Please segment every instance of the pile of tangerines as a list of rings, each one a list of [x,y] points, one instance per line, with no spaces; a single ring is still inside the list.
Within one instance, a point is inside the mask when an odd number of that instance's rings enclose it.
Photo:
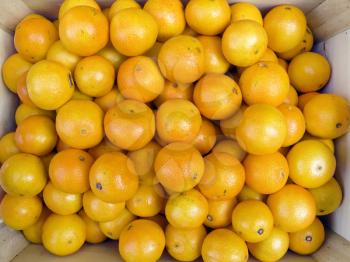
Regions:
[[[172,257],[181,261],[193,261],[202,255],[203,261],[247,261],[249,252],[261,261],[276,261],[283,257],[289,249],[299,254],[311,254],[321,246],[325,238],[324,228],[318,216],[329,215],[340,205],[342,194],[339,184],[333,177],[336,166],[333,140],[347,133],[350,121],[349,103],[340,96],[317,92],[328,83],[331,69],[327,58],[310,51],[313,45],[313,36],[303,12],[295,6],[283,5],[272,8],[263,18],[258,8],[248,3],[228,4],[226,0],[190,0],[185,7],[180,0],[148,0],[143,7],[133,0],[116,0],[110,8],[102,10],[94,0],[65,0],[59,9],[58,20],[52,22],[38,14],[30,14],[17,24],[14,35],[16,53],[7,58],[2,67],[2,77],[9,90],[17,94],[21,102],[15,113],[16,130],[3,136],[0,141],[0,183],[6,194],[1,201],[1,213],[4,223],[13,229],[20,230],[29,241],[42,244],[51,253],[62,256],[77,252],[85,242],[100,243],[108,238],[118,240],[119,253],[125,261],[157,261],[165,248]]]

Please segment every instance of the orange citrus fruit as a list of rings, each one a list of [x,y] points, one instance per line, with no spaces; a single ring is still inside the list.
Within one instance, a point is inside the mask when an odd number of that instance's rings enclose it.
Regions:
[[[326,85],[330,77],[331,69],[328,60],[320,54],[312,52],[304,52],[294,57],[290,63],[288,67],[288,74],[292,85],[300,92],[304,93],[316,91],[320,89]]]
[[[198,186],[202,194],[206,197],[211,200],[224,200],[231,199],[239,194],[244,184],[245,178],[245,172],[243,167],[241,163],[235,158],[231,155],[226,153],[217,153],[215,152],[208,155],[204,158],[205,162],[205,169],[204,174]]]
[[[95,98],[94,101],[97,105],[99,105],[101,109],[105,112],[106,112],[113,107],[123,100],[124,100],[124,98],[117,87],[113,87],[108,93],[103,96]]]
[[[288,94],[286,98],[284,99],[283,103],[286,104],[294,106],[297,106],[298,104],[298,95],[296,89],[292,86],[290,85]]]
[[[26,80],[27,78],[27,73],[28,73],[27,71],[23,73],[18,79],[16,88],[17,94],[21,102],[29,106],[35,106],[33,102],[31,100],[28,93]]]
[[[220,228],[225,227],[231,224],[232,220],[232,214],[233,210],[237,203],[237,199],[235,198],[231,198],[233,199],[221,200],[208,200],[209,211],[205,221],[204,220],[204,225],[205,225],[210,228]]]
[[[295,232],[306,228],[311,225],[315,218],[316,214],[316,206],[315,201],[311,193],[305,189],[300,186],[292,184],[288,184],[279,191],[275,193],[270,195],[267,200],[267,203],[273,215],[274,221],[275,226],[287,232]]]
[[[134,100],[123,100],[115,106],[107,111],[104,118],[104,129],[107,137],[113,144],[123,149],[131,150],[136,150],[141,148],[151,141],[155,133],[155,118],[151,109],[144,103]]]
[[[240,146],[237,141],[229,139],[224,139],[216,144],[212,150],[213,153],[219,153],[219,152],[231,154],[233,157],[240,161],[241,161],[246,157],[246,153]]]
[[[20,151],[15,142],[15,132],[9,132],[1,137],[0,140],[0,163],[3,164],[7,159],[16,154],[20,152]]]
[[[182,33],[184,29],[186,24],[182,2],[179,0],[148,0],[144,6],[144,10],[151,14],[154,18],[158,25],[159,31],[157,39],[160,41],[165,41],[174,36],[176,36]]]
[[[222,74],[215,74],[207,74],[200,79],[196,84],[194,89],[193,98],[194,102],[198,108],[202,115],[212,120],[218,120],[225,119],[233,115],[239,108],[241,104],[242,100],[242,95],[241,91],[239,87],[234,80],[227,76]]]
[[[38,115],[46,116],[53,120],[55,120],[56,115],[55,112],[56,111],[50,111],[41,109],[35,106],[31,106],[26,104],[20,104],[17,108],[15,114],[15,121],[18,127],[25,119],[31,116]]]
[[[79,213],[79,215],[83,220],[86,226],[86,242],[93,244],[95,244],[103,242],[107,238],[103,233],[100,228],[98,223],[95,221],[94,221],[89,217],[87,215],[84,211],[85,210],[81,210]]]
[[[59,9],[58,18],[60,19],[64,16],[66,12],[75,7],[80,6],[88,6],[96,9],[97,10],[101,10],[99,6],[96,2],[95,0],[64,0]]]
[[[298,7],[291,5],[280,5],[273,8],[265,15],[263,23],[269,40],[268,44],[271,49],[277,52],[284,52],[289,50],[293,48],[299,44],[302,40],[304,36],[306,29],[307,24],[305,14]]]
[[[112,63],[104,57],[95,55],[84,58],[77,63],[74,73],[75,82],[80,91],[88,96],[97,97],[103,96],[107,94],[113,88],[115,77],[115,70]]]
[[[139,8],[140,10],[140,5],[134,0],[116,0],[110,7],[108,16],[111,21],[112,19],[116,13],[124,9],[133,8]]]
[[[71,52],[65,48],[60,40],[57,41],[51,45],[47,53],[46,58],[47,60],[56,62],[61,64],[69,69],[73,72],[77,64],[81,58],[81,57]]]
[[[208,203],[206,199],[200,192],[195,189],[191,189],[191,190],[180,193],[171,195],[166,204],[165,210],[165,214],[168,221],[171,225],[177,228],[182,228],[187,229],[200,227],[205,220],[208,214]]]
[[[241,202],[247,200],[257,200],[265,202],[266,197],[267,196],[257,192],[248,186],[246,185],[244,185],[244,186],[240,192],[237,197],[240,203]]]
[[[145,219],[137,219],[126,226],[121,232],[118,245],[118,249],[121,256],[125,261],[157,261],[161,256],[165,247],[165,237],[164,233],[162,229],[158,224],[153,221]]]
[[[156,21],[151,14],[139,8],[129,8],[118,11],[113,17],[111,21],[110,28],[110,39],[113,45],[118,52],[126,56],[135,56],[140,55],[144,53],[152,47],[156,41],[158,34],[158,26]]]
[[[95,54],[108,44],[109,28],[108,21],[101,11],[93,7],[87,6],[77,6],[68,10],[60,20],[59,27],[59,34],[61,42],[66,49],[75,54],[81,56],[89,56]]]
[[[225,119],[220,120],[220,128],[224,135],[229,138],[234,139],[236,139],[236,130],[243,116],[244,111],[248,108],[247,107],[245,104],[242,104],[240,108],[230,117]]]
[[[111,152],[103,155],[98,158],[91,167],[89,177],[91,189],[94,194],[103,201],[113,203],[122,202],[129,199],[137,192],[138,186],[138,177],[135,170],[134,165],[128,157],[122,153],[118,152]]]
[[[28,227],[27,227],[22,231],[25,238],[32,243],[37,244],[42,244],[42,227],[47,218],[51,213],[51,212],[48,208],[44,207],[43,206],[39,219],[32,225]]]
[[[203,155],[207,154],[214,146],[216,142],[216,136],[217,134],[215,126],[213,123],[206,119],[202,119],[202,122],[201,127],[199,132],[192,142],[192,143],[197,150]]]
[[[74,82],[70,70],[64,66],[56,62],[46,60],[42,60],[31,67],[27,75],[27,88],[29,96],[32,102],[37,106],[42,109],[49,110],[54,110],[60,107],[68,101],[72,96],[74,92]]]
[[[236,66],[244,67],[252,65],[257,62],[263,56],[265,52],[267,47],[268,41],[267,35],[262,25],[254,21],[248,20],[242,20],[234,22],[226,28],[222,38],[222,50],[225,57],[230,63]]]
[[[72,147],[82,149],[93,147],[100,143],[103,138],[103,112],[97,104],[91,101],[85,100],[71,100],[59,109],[56,119],[56,128],[58,135],[63,142]]]
[[[167,80],[166,79],[163,90],[160,94],[154,101],[155,105],[158,107],[166,101],[168,100],[175,99],[182,99],[191,101],[192,100],[193,92],[193,85],[191,84],[186,84],[174,83]]]
[[[49,173],[50,179],[53,185],[58,189],[64,192],[75,194],[83,193],[89,190],[89,169],[93,163],[93,159],[90,154],[84,151],[76,149],[68,149],[60,152],[55,155],[52,159],[50,163],[49,169]]]
[[[138,57],[133,57],[126,60],[122,63],[119,68],[117,81],[120,92],[122,96],[128,99],[132,99],[137,100],[144,103],[149,102],[153,100],[159,95],[160,95],[164,88],[164,79],[158,68],[157,64],[150,58],[145,56],[136,56]]]
[[[261,13],[259,9],[254,5],[253,4],[247,3],[241,2],[243,3],[236,3],[232,5],[231,6],[231,23],[236,21],[243,20],[251,20],[263,25],[263,21]]]
[[[191,189],[199,183],[204,173],[204,162],[200,153],[193,145],[180,142],[176,142],[167,145],[160,150],[155,159],[154,168],[158,180],[165,188],[175,192],[183,192]]]

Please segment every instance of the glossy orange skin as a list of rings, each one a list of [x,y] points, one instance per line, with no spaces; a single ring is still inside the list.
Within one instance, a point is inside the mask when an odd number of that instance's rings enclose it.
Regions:
[[[65,15],[60,19],[59,34],[61,41],[64,47],[71,52],[80,56],[89,56],[96,53],[106,46],[108,42],[109,30],[108,21],[101,11],[89,6],[77,6],[67,11]]]
[[[242,74],[239,81],[239,86],[241,87],[243,98],[246,104],[250,105],[257,104],[269,104],[273,106],[277,106],[283,103],[288,94],[290,85],[289,82],[288,75],[283,68],[276,63],[272,62],[260,62],[245,70]]]
[[[110,61],[105,58],[100,56],[94,55],[83,59],[78,62],[74,72],[74,76],[75,82],[80,91],[85,94],[89,96],[96,97],[104,96],[113,88],[115,76],[115,70],[113,65]]]
[[[321,93],[315,92],[308,92],[310,93],[301,94],[298,98],[298,107],[302,110],[303,110],[306,104],[314,97],[320,94]]]
[[[73,72],[77,64],[81,58],[81,57],[69,51],[65,48],[60,40],[57,41],[51,45],[47,53],[46,58],[47,60],[56,62],[61,64],[69,69]]]
[[[226,153],[222,153],[211,153],[205,157],[205,171],[203,176],[198,186],[202,194],[211,200],[227,200],[232,198],[238,195],[242,188],[244,184],[245,178],[245,172],[243,167],[239,161],[231,155]]]
[[[72,254],[76,252],[81,248],[84,243],[86,239],[86,226],[82,218],[81,218],[76,214],[64,216],[55,214],[51,214],[44,223],[43,228],[42,241],[43,239],[43,246],[51,253],[58,256],[64,256]]]
[[[10,132],[8,133],[3,135],[0,139],[0,163],[3,164],[7,159],[16,154],[20,152],[20,151],[15,142],[15,132]]]
[[[294,183],[295,183],[306,188],[316,188],[321,186],[329,181],[333,176],[335,171],[336,165],[336,161],[335,157],[330,149],[325,144],[320,141],[314,140],[307,140],[297,143],[288,153],[287,158],[290,169],[290,177]]]
[[[58,16],[60,20],[66,13],[66,12],[75,7],[80,6],[88,6],[100,11],[101,10],[99,6],[96,2],[95,0],[64,0],[59,9],[59,11]]]
[[[84,193],[83,198],[83,205],[84,211],[88,217],[94,221],[99,222],[105,222],[113,220],[117,218],[122,212],[125,207],[125,202],[111,203],[106,202],[100,199],[94,195],[92,191],[88,191]]]
[[[236,138],[236,130],[243,116],[244,111],[248,108],[247,107],[245,104],[242,104],[240,108],[230,117],[225,119],[220,120],[220,128],[224,135],[227,136],[227,137],[235,140]]]
[[[186,84],[191,83],[197,80],[201,77],[204,72],[205,68],[205,59],[204,50],[202,45],[199,40],[194,37],[186,35],[181,35],[172,38],[166,41],[162,46],[159,52],[158,57],[158,64],[161,71],[165,78],[172,82],[174,82]]]
[[[117,0],[110,6],[109,15],[109,20],[113,20],[112,19],[116,13],[124,9],[131,8],[141,8],[137,1],[133,0]]]
[[[16,93],[17,89],[17,82],[23,73],[27,72],[32,65],[32,64],[24,59],[20,54],[16,53],[8,57],[4,62],[2,66],[2,78],[6,86],[11,92]]]
[[[45,155],[52,151],[56,144],[57,140],[57,136],[54,123],[51,119],[46,116],[36,115],[38,116],[31,116],[22,121],[16,130],[15,135],[15,139],[17,147],[23,152],[28,153],[34,154],[40,156]]]
[[[294,106],[297,106],[298,104],[298,95],[296,89],[292,86],[290,85],[288,94],[286,98],[284,99],[283,103],[286,104]]]
[[[191,190],[178,194],[171,195],[166,204],[165,210],[165,214],[168,221],[171,225],[177,228],[182,228],[186,229],[195,228],[199,227],[205,220],[207,216],[208,212],[208,203],[206,199],[200,192],[195,189],[191,189]]]
[[[36,195],[40,193],[45,186],[47,181],[46,173],[45,168],[41,160],[36,156],[30,154],[22,153],[17,153],[6,160],[2,165],[0,171],[0,183],[2,188],[6,193],[17,196],[24,196],[31,197]]]
[[[203,241],[207,234],[204,226],[202,225],[197,228],[190,229],[186,229],[176,228],[169,224],[165,229],[166,247],[169,254],[174,258],[179,261],[192,261],[200,257],[201,253],[201,248]]]
[[[270,105],[256,104],[247,108],[243,115],[242,119],[236,130],[236,138],[242,148],[249,153],[259,155],[267,154],[276,152],[282,145],[284,143],[287,132],[287,123],[282,113],[277,109]]]
[[[260,201],[256,200],[247,200],[239,203],[237,205],[234,209],[232,215],[232,222],[233,230],[242,238],[246,241],[252,243],[256,243],[264,240],[268,238],[272,231],[273,227],[273,217],[271,212],[266,204]]]
[[[268,44],[268,40],[267,35],[263,27],[258,23],[254,21],[248,20],[243,20],[234,22],[226,28],[222,38],[222,47],[223,53],[225,57],[231,64],[242,67],[250,66],[259,61],[259,60],[264,54],[266,50]]]
[[[156,20],[147,12],[139,8],[128,8],[120,11],[116,13],[113,17],[111,21],[110,28],[110,39],[113,45],[118,52],[126,56],[135,56],[140,55],[144,53],[152,47],[156,41],[158,33],[158,26]]]
[[[56,154],[52,159],[50,163],[49,170],[49,176],[51,181],[56,188],[64,192],[75,194],[83,193],[89,190],[89,169],[93,163],[93,159],[90,154],[84,151],[76,149],[66,149]]]
[[[231,23],[236,21],[243,20],[251,20],[263,25],[263,21],[262,16],[260,10],[253,4],[247,3],[241,2],[243,3],[236,3],[232,5],[231,6]]]
[[[232,220],[232,214],[233,210],[237,203],[237,198],[232,198],[234,199],[222,200],[208,200],[209,209],[207,217],[205,221],[204,220],[204,225],[205,225],[210,228],[222,228],[227,226],[231,224]]]
[[[106,240],[107,238],[103,233],[100,228],[98,223],[87,216],[88,215],[82,209],[79,213],[79,215],[83,220],[85,222],[86,228],[86,242],[93,244],[97,244],[102,242]]]
[[[151,0],[146,2],[143,9],[152,15],[156,21],[158,25],[159,31],[157,39],[162,42],[170,38],[178,35],[182,33],[185,28],[186,23],[184,14],[183,5],[180,0]]]
[[[297,185],[292,184],[288,184],[279,191],[275,193],[270,195],[267,200],[267,203],[272,213],[274,218],[274,222],[275,226],[287,232],[295,232],[304,229],[310,225],[311,225],[315,218],[316,214],[316,206],[315,201],[311,193],[305,189]]]
[[[96,54],[105,58],[110,61],[113,65],[116,71],[116,73],[120,65],[126,58],[126,57],[118,52],[111,43],[110,41],[106,46]]]
[[[245,168],[246,176],[246,184],[254,190],[259,193],[264,194],[271,194],[276,192],[280,190],[286,183],[288,178],[289,172],[288,162],[284,156],[280,152],[264,155],[248,155],[245,159],[243,163]],[[264,175],[262,177],[262,171]]]
[[[203,47],[204,51],[205,61],[205,70],[204,68],[205,73],[226,73],[230,66],[229,62],[226,59],[223,54],[221,47],[221,38],[216,36],[198,36],[197,38],[201,43]]]
[[[26,81],[27,76],[27,72],[24,72],[19,78],[17,82],[16,91],[17,89],[17,94],[19,98],[22,103],[31,106],[35,106],[33,102],[31,100],[28,93]]]
[[[231,154],[233,157],[240,161],[241,161],[246,157],[246,153],[240,146],[237,141],[229,139],[226,139],[222,140],[215,145],[212,150],[213,153],[219,153],[219,152]]]
[[[116,219],[110,221],[104,222],[100,222],[99,225],[100,228],[103,233],[104,234],[109,238],[114,240],[118,240],[123,229],[131,222],[136,219],[136,215],[135,217],[128,209],[124,208],[117,217]]]
[[[161,149],[161,146],[152,141],[142,148],[137,150],[128,152],[127,156],[129,157],[134,164],[137,175],[138,175],[140,184],[149,185],[154,185],[158,183],[155,173],[154,166],[154,162],[157,155]]]
[[[204,170],[204,161],[199,151],[195,147],[190,144],[179,142],[174,142],[162,148],[157,155],[154,164],[154,168],[158,180],[165,188],[175,192],[183,192],[191,189],[197,185],[203,176]]]
[[[72,147],[80,149],[84,149],[89,148],[95,146],[100,143],[103,138],[103,112],[98,105],[91,101],[85,100],[71,100],[59,109],[56,119],[56,129],[59,136],[62,141]]]
[[[56,110],[68,101],[72,96],[74,92],[74,82],[70,70],[64,66],[56,62],[45,60],[41,60],[43,61],[38,62],[31,67],[27,75],[27,81],[26,79],[28,93],[31,100],[36,106],[42,109],[49,110]]]
[[[98,158],[91,167],[89,176],[91,189],[94,194],[103,201],[113,203],[122,202],[129,199],[137,192],[138,186],[138,178],[132,161],[122,153],[118,152],[110,152],[112,153],[107,153]]]
[[[49,182],[46,186],[43,192],[43,199],[47,207],[52,211],[57,214],[62,215],[70,215],[75,213],[79,211],[82,207],[82,195],[80,194],[76,194],[66,193],[57,189]]]
[[[153,100],[163,91],[164,87],[164,79],[160,72],[157,65],[151,58],[144,56],[136,56],[138,57],[133,57],[126,60],[121,64],[119,68],[117,80],[119,89],[123,97],[129,99],[133,99],[145,103],[149,102]]]
[[[256,243],[247,243],[248,248],[250,253],[256,258],[262,261],[277,261],[283,257],[288,251],[289,239],[288,233],[287,233],[280,229],[275,227],[270,234],[268,238],[260,242]]]
[[[105,112],[106,112],[113,107],[123,100],[124,100],[124,98],[121,94],[117,87],[113,87],[108,93],[103,96],[95,98],[94,101],[97,105],[99,105],[101,109]]]
[[[325,240],[325,230],[323,224],[317,217],[312,224],[308,227],[302,230],[289,234],[290,241],[289,246],[290,250],[298,254],[303,255],[309,255],[317,251],[322,245]]]
[[[159,137],[163,140],[168,143],[173,142],[190,142],[196,137],[200,130],[202,119],[199,111],[195,105],[187,100],[179,99],[173,99],[165,102],[159,107],[156,116],[156,127]]]
[[[151,109],[144,103],[134,100],[123,100],[115,106],[107,111],[104,118],[104,127],[106,135],[111,142],[122,149],[132,150],[136,150],[141,148],[151,141],[155,133],[155,118]]]
[[[206,119],[202,119],[202,121],[201,128],[199,132],[192,142],[192,143],[197,150],[203,155],[207,154],[214,146],[216,142],[216,136],[217,134],[215,126],[213,123]]]
[[[306,130],[312,135],[323,138],[328,139],[334,139],[339,137],[345,134],[349,130],[350,122],[350,108],[349,103],[347,100],[340,96],[332,94],[320,94],[311,99],[305,106],[303,111],[304,113],[306,124]]]
[[[6,194],[3,198],[0,205],[0,210],[4,224],[13,229],[18,230],[22,230],[36,223],[40,216],[42,209],[42,204],[41,200],[38,196],[28,197],[13,196]]]
[[[41,109],[35,106],[31,106],[24,104],[20,104],[17,108],[15,114],[15,119],[17,126],[21,124],[25,119],[31,116],[39,115],[46,116],[53,120],[55,120],[56,115],[55,112],[56,111],[50,111]]]
[[[163,231],[161,227],[156,223],[152,221],[145,219],[139,219],[132,222],[123,229],[120,236],[118,247],[119,252],[121,256],[124,260],[128,262],[135,261],[157,261],[161,256],[165,247],[165,236]]]
[[[216,229],[209,233],[204,240],[201,253],[204,261],[205,262],[227,261],[234,262],[244,262],[248,260],[249,256],[248,249],[246,243],[236,234],[232,230],[228,229]]]
[[[105,137],[101,142],[101,143],[94,147],[88,149],[88,153],[95,159],[96,159],[102,155],[109,152],[120,152],[124,151],[120,148],[111,143],[108,139],[108,138]]]
[[[44,207],[43,206],[40,216],[36,222],[32,225],[28,227],[27,227],[22,231],[25,238],[32,243],[37,244],[42,244],[42,227],[47,218],[51,213],[51,212],[48,208]]]
[[[291,5],[280,5],[273,8],[265,15],[264,20],[264,29],[266,30],[269,40],[269,47],[273,50],[277,52],[285,52],[293,48],[299,44],[302,40],[304,36],[306,29],[306,19],[304,13],[298,7]]]
[[[14,38],[14,44],[17,51],[23,58],[30,62],[37,62],[45,58],[47,52],[49,48],[58,38],[58,34],[56,29],[52,22],[43,17],[37,17],[33,18],[28,18],[21,21],[16,27]]]
[[[281,104],[278,108],[283,114],[284,115],[287,122],[287,135],[285,140],[282,146],[287,147],[294,144],[300,140],[303,136],[305,132],[305,120],[302,112],[298,107],[290,105],[285,104]]]
[[[213,1],[207,0],[190,0],[187,4],[185,10],[185,15],[187,23],[193,30],[201,34],[206,35],[216,35],[224,31],[224,30],[229,23],[230,22],[231,12],[229,5],[226,0],[217,0]]]
[[[292,85],[300,92],[304,93],[316,91],[320,89],[326,85],[330,77],[331,71],[330,65],[327,59],[321,55],[317,53],[311,52],[304,52],[294,57],[290,63],[288,67],[288,74]]]
[[[157,215],[161,211],[165,205],[166,199],[165,193],[163,189],[159,183],[155,185],[140,185],[137,192],[135,193],[133,197],[126,202],[126,205],[129,211],[135,215],[141,217],[149,217]]]
[[[192,101],[193,91],[193,85],[191,84],[186,84],[174,83],[167,80],[165,82],[163,91],[160,94],[154,101],[155,105],[158,107],[166,101],[168,100],[175,99],[183,99],[187,100]]]
[[[233,115],[239,108],[241,104],[242,100],[242,95],[241,91],[239,87],[234,80],[227,76],[222,74],[208,74],[204,76],[196,83],[193,95],[194,102],[202,114],[209,119],[214,120],[219,120],[227,118]]]

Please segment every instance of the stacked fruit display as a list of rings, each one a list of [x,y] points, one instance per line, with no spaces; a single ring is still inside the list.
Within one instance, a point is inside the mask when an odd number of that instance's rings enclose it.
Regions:
[[[0,141],[0,184],[6,193],[1,202],[1,213],[4,223],[13,229],[20,230],[29,241],[42,245],[51,253],[62,256],[77,252],[84,243],[101,243],[108,238],[116,241],[120,255],[126,261],[157,261],[165,248],[173,258],[180,261],[193,261],[202,255],[203,261],[246,261],[249,253],[261,261],[278,261],[289,249],[299,254],[311,254],[321,246],[325,238],[324,227],[318,216],[329,215],[341,204],[342,191],[334,176],[336,165],[333,140],[345,134],[350,124],[349,103],[340,96],[319,92],[329,81],[331,70],[329,62],[320,54],[312,52],[313,36],[303,12],[295,6],[283,5],[272,8],[263,18],[258,8],[248,3],[236,3],[231,6],[224,0],[190,0],[185,7],[180,0],[149,0],[142,6],[133,0],[118,0],[104,10],[93,0],[65,0],[60,7],[57,20],[53,22],[38,14],[29,14],[17,24],[14,35],[15,54],[9,56],[2,66],[3,81],[10,91],[18,95],[21,102],[15,113],[16,130],[4,135]]]

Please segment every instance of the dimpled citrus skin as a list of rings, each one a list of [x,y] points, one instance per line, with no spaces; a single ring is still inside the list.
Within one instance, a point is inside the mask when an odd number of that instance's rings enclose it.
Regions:
[[[255,5],[248,3],[236,3],[232,5],[231,6],[231,22],[242,20],[250,20],[255,21],[260,24],[263,25],[263,21],[262,16],[260,11]]]
[[[277,52],[284,52],[289,50],[293,48],[301,42],[304,36],[306,29],[306,19],[304,13],[300,9],[295,6],[289,5],[280,5],[272,9],[265,15],[264,20],[264,29],[266,30],[269,40],[269,47],[273,50]]]
[[[95,54],[105,46],[108,42],[109,27],[107,18],[103,14],[102,12],[92,7],[86,6],[77,6],[67,11],[65,15],[60,19],[59,32],[60,40],[65,48],[75,54],[81,56],[89,56]]]
[[[60,19],[64,16],[66,12],[73,8],[77,6],[88,6],[94,8],[98,10],[101,10],[99,6],[96,2],[95,0],[64,0],[59,9],[59,13],[58,15],[59,19]]]
[[[205,68],[205,61],[204,50],[202,45],[199,40],[191,36],[185,35],[181,35],[172,38],[166,41],[162,46],[159,53],[158,58],[158,64],[162,73],[166,79],[172,82],[186,83],[190,83],[195,81],[199,79],[204,72]]]
[[[46,60],[42,60],[31,67],[28,73],[27,78],[27,87],[29,96],[32,102],[37,106],[42,109],[49,110],[54,110],[60,107],[69,100],[72,96],[74,92],[74,83],[73,78],[69,69],[62,65],[55,62],[50,61]]]
[[[320,94],[313,97],[305,106],[303,111],[306,123],[306,128],[307,132],[314,136],[328,139],[332,139],[337,138],[345,134],[349,130],[350,120],[350,109],[349,102],[345,99],[343,97],[332,94]]]
[[[246,69],[242,74],[239,81],[239,85],[241,88],[244,101],[249,105],[256,104],[269,104],[273,106],[277,106],[283,103],[284,99],[287,97],[289,90],[289,82],[288,75],[283,68],[274,62],[260,62]]]
[[[110,30],[110,39],[113,45],[118,52],[124,55],[129,56],[135,56],[140,55],[144,53],[152,47],[156,41],[158,33],[158,26],[154,18],[147,12],[141,9],[137,8],[127,8],[116,13],[111,21]]]
[[[161,139],[168,143],[171,142],[190,142],[196,137],[199,132],[201,127],[202,119],[199,111],[195,105],[188,100],[178,99],[173,99],[165,102],[159,107],[156,116],[156,125],[157,133]]]
[[[262,155],[276,152],[282,145],[285,139],[287,132],[287,123],[282,113],[276,108],[270,105],[262,104],[256,104],[247,108],[244,113],[241,121],[236,130],[236,137],[240,145],[246,151],[252,154]]]
[[[227,76],[222,74],[207,74],[200,79],[195,86],[193,96],[194,102],[203,116],[213,120],[218,120],[225,119],[233,115],[239,108],[241,104],[242,100],[242,95],[241,91],[239,87],[234,80]]]
[[[272,212],[274,218],[274,222],[275,226],[287,232],[295,232],[304,229],[310,225],[314,221],[316,214],[316,204],[314,199],[311,193],[305,189],[300,186],[292,184],[288,184],[279,191],[275,193],[270,195],[267,200],[267,204]]]
[[[263,27],[258,23],[254,21],[248,20],[240,20],[232,23],[225,31],[222,38],[222,47],[223,53],[225,57],[230,63],[234,65],[243,67],[252,65],[257,62],[262,57],[266,50],[268,41],[266,33]]]

